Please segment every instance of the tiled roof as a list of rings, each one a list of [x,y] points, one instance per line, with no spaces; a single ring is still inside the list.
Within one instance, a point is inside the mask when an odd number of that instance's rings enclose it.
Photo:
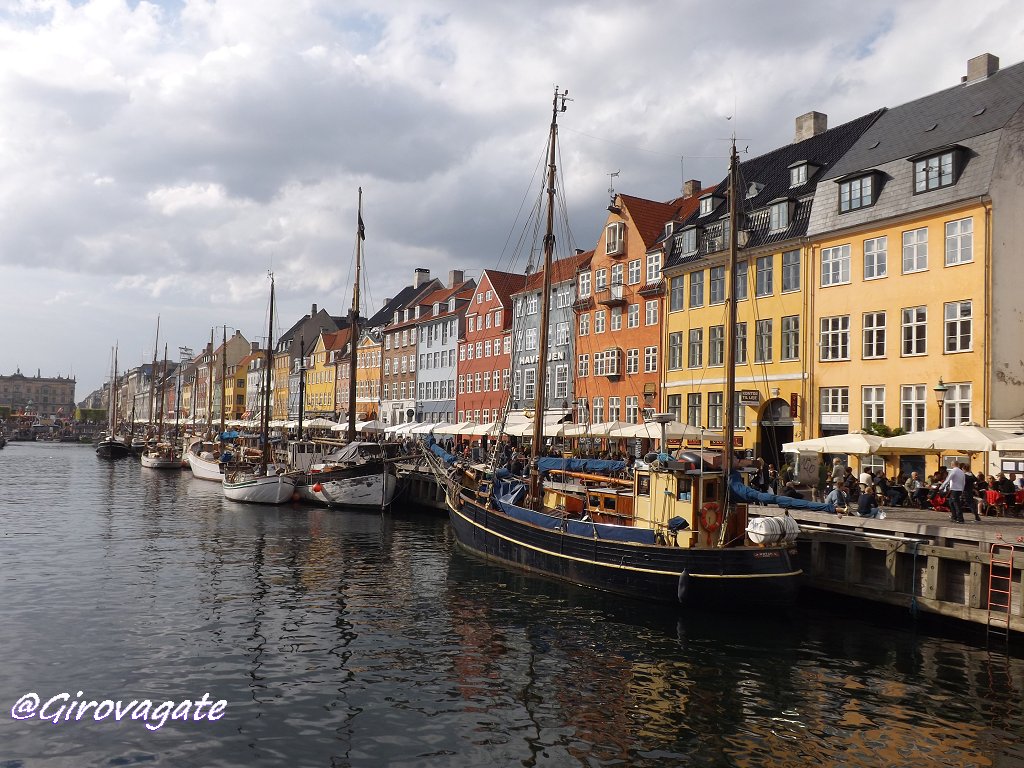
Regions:
[[[452,296],[468,301],[471,297],[476,286],[475,280],[468,280],[451,287],[446,287],[426,293],[422,298],[415,302],[417,306],[422,307],[419,316],[386,326],[386,331],[390,332],[414,326],[425,320],[434,318],[433,311],[433,303],[439,303],[443,306],[436,317],[440,317],[447,314],[447,302]]]
[[[838,178],[853,172],[874,167],[893,160],[910,157],[921,152],[966,140],[1002,128],[1024,103],[1024,62],[1000,70],[982,80],[958,84],[952,87],[888,110],[864,132],[857,143],[831,168],[823,175],[824,179]]]
[[[496,270],[486,269],[484,272],[496,294],[501,301],[503,305],[508,306],[511,295],[523,289],[526,284],[526,276],[522,274],[501,272]]]
[[[577,271],[588,268],[595,251],[592,250],[560,258],[552,263],[552,286],[560,283],[575,279]],[[529,291],[540,290],[543,284],[544,271],[542,269],[529,275],[524,287],[516,291],[512,295]]]
[[[679,200],[663,203],[623,194],[618,194],[618,199],[628,212],[633,223],[644,242],[645,247],[649,247],[653,244],[663,235],[665,224],[676,217],[680,208]]]

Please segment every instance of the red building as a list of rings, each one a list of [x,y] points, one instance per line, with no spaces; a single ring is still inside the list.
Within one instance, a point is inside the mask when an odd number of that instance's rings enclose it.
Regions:
[[[510,294],[524,289],[526,282],[525,275],[485,270],[481,276],[466,312],[464,337],[459,341],[459,351],[456,408],[458,421],[492,422],[499,419],[509,397],[511,385],[511,331],[513,320]]]

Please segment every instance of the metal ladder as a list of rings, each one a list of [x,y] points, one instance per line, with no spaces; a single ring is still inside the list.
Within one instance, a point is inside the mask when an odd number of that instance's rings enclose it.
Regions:
[[[1009,637],[1010,622],[1013,602],[1013,564],[1015,545],[1007,543],[991,543],[990,550],[987,623],[986,621],[987,636],[997,633]]]

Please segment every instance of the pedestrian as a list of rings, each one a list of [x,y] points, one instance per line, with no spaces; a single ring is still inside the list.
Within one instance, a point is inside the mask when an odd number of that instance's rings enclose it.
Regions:
[[[939,491],[949,490],[949,503],[951,515],[950,521],[957,523],[962,524],[964,523],[962,506],[963,502],[963,494],[965,486],[965,473],[959,466],[955,465],[948,471],[946,478],[940,483]]]

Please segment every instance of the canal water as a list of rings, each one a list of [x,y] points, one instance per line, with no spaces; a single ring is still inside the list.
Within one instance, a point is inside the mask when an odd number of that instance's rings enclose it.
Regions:
[[[13,443],[0,452],[0,700],[0,768],[47,766],[1024,766],[1024,658],[985,649],[983,634],[941,635],[898,616],[847,617],[844,609],[815,607],[778,617],[678,616],[668,609],[634,604],[492,567],[456,549],[444,518],[400,509],[385,516],[293,506],[260,509],[225,501],[218,485],[141,468],[137,461],[100,462],[88,446]],[[196,700],[224,701],[214,720],[209,704],[195,720]]]

